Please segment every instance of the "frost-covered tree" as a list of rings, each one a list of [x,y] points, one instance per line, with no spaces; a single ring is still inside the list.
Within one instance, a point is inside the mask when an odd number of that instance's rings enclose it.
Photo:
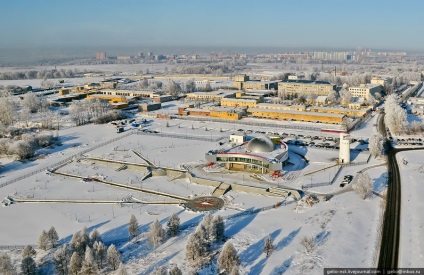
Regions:
[[[268,235],[265,240],[265,245],[264,243],[263,251],[266,255],[267,258],[272,252],[274,248],[273,241],[271,237],[271,236]]]
[[[162,227],[159,221],[156,219],[152,224],[150,227],[149,234],[148,238],[151,245],[155,248],[159,246],[163,241],[165,237],[165,231]]]
[[[35,262],[33,258],[31,257],[26,257],[22,259],[21,264],[21,274],[26,275],[36,275],[37,273],[37,267]]]
[[[73,252],[73,253],[70,259],[68,271],[70,275],[78,275],[82,265],[82,258],[77,252]]]
[[[119,266],[118,271],[117,269],[116,275],[128,275],[127,269],[126,268],[124,264],[122,263],[120,263]]]
[[[218,267],[221,272],[230,273],[233,269],[235,267],[239,268],[238,267],[240,263],[240,260],[237,254],[237,252],[231,242],[227,241],[224,246],[220,255],[218,259]]]
[[[178,235],[180,228],[180,218],[174,212],[174,215],[173,213],[167,223],[167,227],[168,235],[172,237]]]
[[[185,91],[188,93],[196,92],[197,90],[196,85],[194,79],[192,79],[188,80],[185,84]]]
[[[373,188],[373,183],[370,177],[367,172],[357,173],[356,179],[353,182],[352,187],[360,196],[363,199],[367,198],[372,192]]]
[[[11,96],[7,96],[5,97],[0,97],[0,121],[3,125],[7,126],[12,125],[16,117],[16,105]]]
[[[49,229],[48,234],[48,236],[49,242],[51,246],[51,247],[55,248],[56,245],[59,239],[59,237],[54,227],[53,226]]]
[[[23,160],[31,158],[35,155],[35,150],[36,150],[35,146],[31,143],[27,141],[23,140],[18,140],[9,146],[9,153],[16,155],[21,160]]]
[[[130,238],[133,238],[139,234],[138,223],[138,222],[135,216],[133,215],[131,215],[130,221],[128,226],[128,230]]]
[[[311,253],[316,249],[317,245],[315,238],[313,237],[304,236],[300,241],[300,245],[304,248],[306,253],[310,254]]]
[[[38,97],[32,92],[29,92],[24,95],[22,103],[22,107],[25,108],[29,109],[31,113],[36,113],[41,106],[41,103]]]
[[[0,271],[5,275],[16,275],[17,273],[12,263],[11,259],[6,253],[0,252]]]
[[[93,254],[91,249],[87,246],[85,251],[85,255],[84,259],[80,272],[81,275],[94,275],[98,274],[98,271],[97,266],[94,260]]]
[[[65,244],[64,244],[55,252],[53,258],[55,269],[55,274],[60,275],[67,275],[68,273],[68,266],[70,258],[70,252],[69,247]]]
[[[36,252],[34,248],[30,245],[26,245],[23,250],[22,253],[22,258],[30,257],[34,257],[36,254]]]
[[[339,94],[340,94],[340,99],[342,104],[344,105],[348,105],[351,101],[352,96],[350,91],[349,91],[347,87],[343,87]]]
[[[206,241],[204,238],[199,232],[195,232],[189,236],[188,241],[186,247],[186,256],[187,260],[194,264],[196,264],[196,262],[202,262],[203,258],[209,254],[210,250],[210,244],[207,239]]]
[[[339,100],[338,93],[334,90],[333,90],[328,94],[327,98],[328,102],[332,105],[333,105],[337,104]]]
[[[180,94],[182,90],[180,85],[172,80],[171,79],[166,87],[166,92],[171,95],[176,96]]]
[[[384,140],[383,136],[379,133],[373,133],[369,139],[369,144],[370,154],[375,157],[378,157],[382,155],[383,153],[383,148]]]
[[[112,244],[108,249],[107,252],[107,260],[110,268],[112,268],[112,270],[116,270],[121,262],[121,257],[118,251],[115,246],[115,245]]]
[[[167,275],[167,272],[166,267],[162,266],[161,267],[157,267],[153,270],[152,275]]]
[[[239,268],[238,266],[234,266],[232,270],[231,271],[230,275],[240,275]]]
[[[90,241],[91,245],[94,245],[95,242],[102,242],[102,239],[100,233],[96,230],[98,229],[95,229],[91,232],[90,237]]]
[[[169,271],[169,275],[182,275],[182,271],[179,269],[177,265],[173,266]]]
[[[100,269],[103,267],[103,263],[106,262],[107,258],[107,249],[105,245],[101,242],[100,241],[96,241],[93,245],[93,255],[99,269]]]
[[[46,251],[48,249],[49,243],[48,233],[44,230],[43,230],[39,237],[38,242],[38,248]]]
[[[225,229],[225,226],[224,221],[222,217],[218,215],[217,215],[213,217],[211,224],[209,233],[209,237],[212,242],[219,242],[224,241],[225,237],[224,233]]]

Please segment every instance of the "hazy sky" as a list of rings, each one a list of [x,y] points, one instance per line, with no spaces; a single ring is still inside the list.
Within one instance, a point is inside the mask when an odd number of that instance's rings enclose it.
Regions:
[[[39,46],[61,45],[84,46],[147,46],[151,45],[164,46],[224,46],[253,47],[258,46],[281,47],[309,47],[345,48],[368,47],[386,49],[409,49],[424,50],[424,0],[290,0],[260,0],[254,1],[244,0],[98,0],[5,0],[0,2],[0,46],[16,46],[20,45]]]

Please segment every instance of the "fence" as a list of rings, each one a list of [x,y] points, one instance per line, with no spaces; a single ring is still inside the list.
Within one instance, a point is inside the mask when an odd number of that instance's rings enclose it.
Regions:
[[[303,185],[302,184],[302,189],[307,189],[317,187],[332,185],[332,182],[322,182],[320,183],[314,183]]]
[[[167,137],[184,139],[193,140],[206,141],[217,142],[227,137],[224,136],[213,139],[212,137],[195,136],[180,134],[160,133],[151,133],[140,131],[135,132],[139,135],[147,135],[154,136]]]
[[[201,121],[218,122],[230,124],[236,125],[247,125],[251,126],[270,127],[276,128],[295,129],[307,130],[312,131],[316,131],[320,132],[321,128],[317,127],[302,125],[288,125],[284,124],[268,123],[264,122],[242,121],[240,120],[232,122],[225,119],[213,118],[189,117],[191,116],[176,116],[177,119],[196,121]]]

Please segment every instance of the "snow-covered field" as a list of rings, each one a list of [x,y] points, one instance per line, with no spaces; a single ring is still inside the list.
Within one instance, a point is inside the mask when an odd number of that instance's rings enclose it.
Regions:
[[[401,177],[401,205],[400,252],[399,267],[409,267],[418,266],[421,262],[421,267],[424,260],[424,244],[422,234],[424,227],[424,218],[422,214],[424,210],[424,204],[421,196],[424,191],[424,183],[422,179],[424,171],[424,158],[422,150],[417,151],[399,152],[396,156],[399,166]]]

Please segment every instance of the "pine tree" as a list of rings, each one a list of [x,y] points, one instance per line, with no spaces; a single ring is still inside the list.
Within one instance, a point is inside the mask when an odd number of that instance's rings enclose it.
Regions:
[[[30,245],[26,245],[23,250],[22,253],[22,258],[30,257],[34,257],[36,254],[36,252],[34,248]]]
[[[89,247],[90,242],[89,233],[88,234],[87,229],[84,225],[83,229],[82,229],[80,234],[81,238],[81,246],[83,249],[83,253],[85,253],[85,249],[88,245]]]
[[[107,249],[105,245],[102,242],[96,241],[93,246],[93,252],[94,258],[96,262],[99,269],[100,269],[103,267],[103,263],[106,261],[107,257]]]
[[[107,253],[107,258],[109,266],[114,270],[118,267],[121,262],[121,258],[119,253],[116,248],[113,244],[108,248]]]
[[[82,275],[94,275],[98,274],[98,271],[96,263],[95,265],[93,254],[91,249],[87,246],[85,251],[85,255],[84,259],[80,273]]]
[[[265,241],[265,244],[263,248],[263,252],[267,255],[265,256],[268,257],[270,255],[274,248],[273,242],[272,238],[268,235]]]
[[[17,273],[15,269],[9,256],[5,253],[0,252],[0,271],[5,275],[16,275]]]
[[[172,214],[167,224],[168,230],[168,235],[172,237],[178,235],[180,228],[180,219],[175,213],[173,214]]]
[[[225,240],[225,236],[224,231],[225,233],[225,227],[223,218],[221,216],[217,215],[212,220],[210,228],[210,240],[213,242],[220,242]]]
[[[138,222],[135,216],[133,214],[130,219],[129,225],[128,226],[128,230],[130,238],[133,238],[139,234],[138,223]]]
[[[206,232],[206,239],[210,240],[210,231],[212,223],[212,219],[213,219],[212,215],[209,213],[207,213],[204,217],[201,223],[201,225],[205,228]]]
[[[119,267],[116,273],[116,275],[128,275],[128,273],[124,264],[122,263],[120,263]]]
[[[46,251],[48,247],[49,242],[48,235],[48,234],[44,229],[39,237],[38,244],[39,249],[45,250]]]
[[[49,229],[48,234],[48,236],[49,242],[51,246],[51,247],[55,248],[56,245],[59,239],[59,237],[54,227],[53,226]]]
[[[179,266],[176,266],[172,267],[169,271],[169,275],[182,275],[182,273],[180,269],[177,267]]]
[[[69,254],[70,252],[68,246],[64,244],[55,252],[54,256],[55,274],[58,275],[67,275],[68,273]]]
[[[73,252],[72,256],[71,256],[68,270],[69,272],[68,274],[74,275],[78,275],[79,272],[81,268],[82,264],[81,258],[78,253],[79,252],[75,252],[77,251]]]
[[[26,257],[22,259],[21,266],[21,274],[26,275],[33,275],[37,274],[37,267],[35,262],[33,258],[31,257]]]
[[[232,269],[239,266],[240,262],[239,258],[235,249],[231,242],[227,241],[229,242],[226,242],[218,259],[218,268],[222,271],[226,272],[227,273],[232,272]]]
[[[162,227],[159,221],[156,219],[151,226],[149,232],[149,241],[151,245],[155,248],[159,246],[163,241],[165,236],[165,231]]]

